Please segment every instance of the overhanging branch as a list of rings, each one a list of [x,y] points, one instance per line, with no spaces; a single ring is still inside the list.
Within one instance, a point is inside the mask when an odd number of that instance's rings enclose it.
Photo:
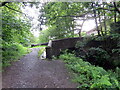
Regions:
[[[9,9],[13,10],[20,13],[25,15],[26,17],[26,14],[20,11],[7,6],[8,5],[3,5]]]
[[[2,2],[0,5],[0,7],[4,6],[8,3],[11,3],[9,2]]]
[[[80,17],[86,17],[84,16],[88,14],[92,11],[89,11],[85,13],[80,15],[71,15],[59,16],[55,16],[58,17],[77,17],[75,18]]]
[[[84,17],[85,15],[74,16],[72,15],[66,15],[64,16],[56,16],[59,17]]]
[[[95,9],[98,10],[102,9],[103,10],[114,11],[118,12],[120,15],[120,11],[117,7],[115,3],[114,4],[114,8],[116,9],[112,9],[100,8]]]

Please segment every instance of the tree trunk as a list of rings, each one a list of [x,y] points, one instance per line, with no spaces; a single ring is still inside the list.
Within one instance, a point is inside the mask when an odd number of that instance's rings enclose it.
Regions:
[[[116,11],[114,11],[114,21],[115,23],[118,22],[116,21]],[[116,3],[115,2],[112,3],[114,4],[114,7],[116,7]],[[116,9],[116,8],[115,8]]]
[[[107,30],[106,23],[106,18],[104,10],[103,9],[104,20],[103,18],[104,22],[102,23],[104,23],[105,35],[107,34]],[[103,3],[103,7],[104,9],[104,5]]]
[[[79,33],[79,37],[81,37],[81,33],[83,25],[85,21],[84,19],[81,26],[81,30],[80,28],[78,35]]]
[[[99,26],[102,36],[104,35],[102,30],[101,19],[100,15],[100,11],[98,9],[98,13],[99,21],[100,26]]]
[[[101,36],[100,33],[98,26],[96,14],[96,7],[93,5],[96,4],[92,2],[92,6],[94,15],[96,26],[98,34],[98,36]]]
[[[120,15],[120,11],[117,7],[116,2],[113,2],[115,10],[116,13],[117,11]]]

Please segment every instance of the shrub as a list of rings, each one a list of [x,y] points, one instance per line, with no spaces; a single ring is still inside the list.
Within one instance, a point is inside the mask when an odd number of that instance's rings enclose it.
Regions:
[[[23,55],[27,53],[27,48],[22,46],[21,44],[15,43],[11,43],[3,42],[2,51],[2,63],[3,67],[8,66],[11,64],[9,63],[18,59]]]
[[[120,20],[119,22],[113,23],[110,25],[111,29],[111,33],[119,33],[120,35]]]
[[[64,60],[64,63],[65,61],[67,67],[72,70],[75,75],[73,81],[77,82],[81,85],[78,86],[78,88],[84,88],[88,89],[92,88],[90,89],[95,88],[100,88],[104,89],[109,88],[120,89],[120,83],[119,85],[120,78],[119,73],[120,75],[120,69],[118,68],[117,67],[115,72],[114,72],[111,70],[107,71],[105,70],[101,67],[96,66],[92,65],[88,62],[82,60],[81,58],[75,57],[75,55],[70,53],[65,53],[59,56],[59,58],[63,60]]]
[[[86,60],[95,65],[99,65],[105,67],[103,66],[107,67],[105,65],[109,63],[111,61],[108,60],[110,57],[108,53],[104,50],[100,48],[90,48],[88,51],[86,58]]]
[[[107,69],[115,68],[116,67],[120,67],[120,60],[119,62],[120,55],[119,51],[120,43],[120,34],[116,33],[114,34],[106,35],[101,37],[100,35],[100,37],[96,36],[92,36],[84,38],[83,41],[81,41],[77,42],[75,52],[76,56],[81,58],[85,60],[87,60],[91,63],[97,65],[102,66]]]
[[[84,37],[82,41],[79,41],[77,42],[75,47],[78,48],[84,48],[89,42],[93,41],[98,37],[96,36],[86,36],[88,37]]]
[[[100,47],[101,45],[101,41],[99,40],[96,40],[96,37],[98,39],[99,38],[100,39],[100,37],[94,36],[89,36],[91,37],[86,37],[82,40],[84,41],[78,41],[75,47],[76,47],[76,48],[75,52],[76,56],[80,57],[84,59],[85,58],[89,48],[94,47]]]
[[[117,67],[120,67],[120,49],[119,48],[117,49],[112,49],[112,55],[111,59],[113,60],[113,65]]]

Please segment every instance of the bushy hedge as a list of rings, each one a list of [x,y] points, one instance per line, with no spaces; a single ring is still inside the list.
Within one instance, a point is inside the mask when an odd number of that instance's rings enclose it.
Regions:
[[[92,65],[88,62],[87,61],[83,61],[81,58],[77,57],[75,57],[75,55],[70,53],[66,53],[59,56],[59,58],[63,60],[64,60],[64,61],[68,67],[69,68],[75,73],[75,77],[74,77],[73,81],[77,82],[81,85],[78,86],[78,88],[88,88],[86,89],[97,88],[105,89],[107,88],[116,89],[120,89],[120,83],[119,85],[120,79],[120,70],[119,68],[115,68],[117,69],[113,72],[112,70],[107,71],[101,67],[96,66]]]
[[[110,68],[108,69],[113,68],[113,67],[112,63],[111,65],[112,61],[108,59],[110,59],[110,55],[107,53],[108,52],[103,49],[98,47],[99,48],[92,48],[88,49],[87,55],[86,56],[86,60],[90,62],[90,63],[94,65],[98,65],[104,67],[106,69],[107,69]]]

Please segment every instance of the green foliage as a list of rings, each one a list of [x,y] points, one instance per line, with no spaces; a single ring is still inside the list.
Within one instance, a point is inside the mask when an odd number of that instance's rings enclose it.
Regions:
[[[20,5],[21,7],[21,3],[15,2],[9,2],[11,3],[7,4],[6,5],[11,8],[8,8],[4,6],[0,7],[0,8],[2,11],[2,36],[1,40],[2,44],[1,47],[2,45],[2,63],[3,67],[8,66],[9,66],[12,61],[16,61],[17,60],[23,55],[27,53],[27,48],[23,46],[29,46],[29,43],[30,45],[32,35],[30,31],[30,24],[28,19],[24,17],[21,13],[16,13],[18,12],[14,10],[17,10],[21,12]],[[13,10],[9,9],[12,8],[13,8]]]
[[[78,48],[83,48],[90,42],[99,38],[99,37],[92,35],[90,36],[85,36],[82,41],[79,41],[77,42],[75,47]]]
[[[112,49],[112,53],[113,65],[120,67],[120,48],[116,49]]]
[[[120,49],[112,49],[112,53],[115,53],[120,54]]]
[[[83,8],[80,6],[83,4],[79,3],[75,3],[63,2],[65,3],[61,2],[50,2],[45,5],[43,10],[45,14],[44,15],[46,18],[47,19],[45,23],[48,27],[48,29],[44,30],[40,33],[40,42],[41,42],[45,41],[44,42],[55,39],[59,39],[64,38],[73,37],[75,36],[74,32],[73,28],[74,29],[75,22],[73,22],[73,19],[75,18],[71,17],[67,17],[65,16],[75,15],[79,15],[83,13],[83,12],[79,10],[79,9]]]
[[[9,44],[11,43],[3,42],[2,55],[2,63],[3,67],[5,67],[10,65],[10,62],[18,60],[21,56],[26,54],[27,52],[27,48],[22,46],[21,44],[15,43]]]
[[[104,89],[109,88],[120,89],[120,83],[119,85],[120,80],[119,73],[120,73],[120,69],[118,68],[117,67],[115,72],[114,72],[110,70],[108,71],[105,70],[101,67],[97,67],[99,66],[95,67],[96,66],[92,65],[88,62],[82,60],[81,58],[75,57],[75,55],[70,53],[65,53],[59,56],[59,58],[63,60],[64,60],[64,62],[68,65],[65,65],[69,67],[67,68],[69,68],[75,73],[75,77],[74,77],[73,81],[77,82],[81,85],[77,87],[80,88],[87,88],[85,89],[99,88]]]
[[[86,60],[95,65],[99,65],[105,67],[107,66],[105,65],[109,63],[109,60],[110,56],[104,49],[100,48],[90,48],[87,53],[86,59],[88,59]]]
[[[116,33],[117,34],[113,34],[102,36],[90,36],[84,37],[82,41],[77,42],[76,47],[76,48],[75,52],[76,56],[83,58],[85,60],[86,60],[95,65],[98,65],[104,67],[105,69],[109,69],[117,67],[120,67],[120,60],[119,62],[120,54],[119,50],[120,44],[120,34]]]
[[[76,24],[74,20],[75,19],[79,18],[88,19],[84,17],[87,16],[88,13],[93,14],[94,14],[94,18],[96,18],[96,16],[100,16],[99,19],[100,26],[98,25],[100,33],[103,35],[107,35],[109,33],[110,29],[110,23],[112,23],[116,21],[118,22],[119,20],[119,15],[116,9],[117,8],[119,8],[119,2],[112,3],[106,2],[50,2],[45,4],[41,11],[44,12],[40,17],[40,21],[41,19],[42,21],[41,16],[44,16],[46,18],[45,25],[49,26],[47,27],[49,28],[53,28],[48,30],[50,33],[48,34],[50,37],[45,37],[45,34],[43,37],[47,38],[58,39],[68,37],[72,37],[76,36],[80,35],[77,33],[77,35],[75,33],[76,31],[74,29]],[[80,32],[82,33],[79,33],[85,35],[85,33],[80,30],[77,30],[77,32]],[[116,28],[119,32],[119,28],[116,27]],[[92,15],[89,17],[93,17],[93,15]],[[95,10],[95,14],[94,12],[93,10]],[[53,34],[52,37],[51,36],[51,34]],[[99,28],[103,27],[102,28],[102,29]],[[93,8],[92,6],[93,3]],[[116,4],[116,8],[115,6]],[[117,25],[119,25],[118,23]],[[101,18],[102,17],[104,18]]]
[[[15,42],[20,43],[25,45],[23,46],[27,46],[27,45],[29,42],[30,30],[29,32],[30,26],[30,24],[27,18],[23,17],[22,14],[19,14],[17,13],[13,10],[9,9],[6,7],[2,7],[2,39],[6,42],[10,42],[8,43]],[[20,10],[20,3],[9,3],[8,6],[12,8],[14,8],[18,10]]]
[[[98,80],[98,81],[91,85],[91,88],[111,88],[108,86],[112,86],[112,84],[110,82],[108,75],[105,75],[101,77],[102,78]]]
[[[54,30],[53,27],[51,28],[41,31],[39,38],[39,42],[42,43],[50,42],[48,41],[52,39],[53,36],[54,38],[54,36],[50,34],[55,33],[50,31]]]
[[[119,33],[120,35],[120,20],[119,22],[113,23],[111,25],[111,33]]]

